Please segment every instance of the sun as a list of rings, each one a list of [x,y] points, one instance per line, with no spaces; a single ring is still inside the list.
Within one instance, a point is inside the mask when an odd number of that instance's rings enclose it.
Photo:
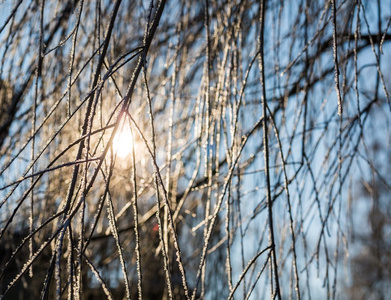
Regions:
[[[128,123],[126,122],[121,122],[120,126],[118,129],[118,131],[115,136],[113,142],[113,147],[114,153],[116,153],[118,157],[124,159],[131,153],[133,145],[133,137],[132,132]]]

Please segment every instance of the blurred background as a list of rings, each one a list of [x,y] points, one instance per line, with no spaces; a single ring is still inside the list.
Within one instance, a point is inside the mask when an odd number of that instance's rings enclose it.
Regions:
[[[5,0],[0,5],[0,293],[4,299],[224,299],[386,299],[391,292],[391,225],[390,178],[391,1],[311,1],[307,0],[233,1],[208,0],[200,1],[85,1]]]

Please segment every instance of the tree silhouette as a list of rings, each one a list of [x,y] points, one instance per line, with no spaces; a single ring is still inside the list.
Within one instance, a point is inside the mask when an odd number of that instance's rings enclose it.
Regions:
[[[0,3],[0,197],[0,290],[3,298],[62,299],[197,299],[264,299],[361,298],[386,296],[390,214],[386,194],[390,186],[387,174],[390,115],[391,1],[276,1],[166,1],[162,0],[140,1],[18,1]],[[362,182],[373,199],[372,206],[356,205],[364,197]],[[371,244],[354,236],[367,236],[359,229],[360,225],[370,227]],[[356,286],[366,284],[362,291]],[[381,145],[374,150],[375,141]]]

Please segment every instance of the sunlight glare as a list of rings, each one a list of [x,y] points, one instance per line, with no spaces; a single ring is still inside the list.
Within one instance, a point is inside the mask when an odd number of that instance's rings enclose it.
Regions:
[[[131,129],[130,130],[129,124],[121,124],[119,129],[114,138],[113,143],[113,147],[114,153],[116,153],[118,157],[124,159],[131,153],[133,140]]]

